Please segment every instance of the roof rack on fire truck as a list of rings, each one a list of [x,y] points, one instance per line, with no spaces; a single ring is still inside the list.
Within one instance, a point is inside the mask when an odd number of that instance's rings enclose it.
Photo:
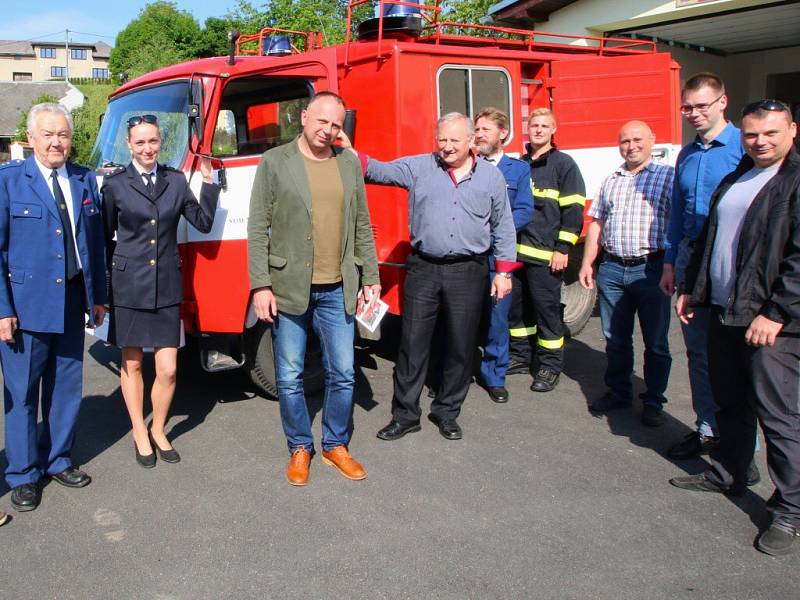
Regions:
[[[490,25],[467,24],[439,20],[442,12],[441,0],[435,0],[435,4],[431,5],[414,1],[400,0],[349,0],[348,9],[344,66],[349,67],[349,49],[352,42],[353,11],[357,6],[376,3],[377,17],[359,26],[359,35],[363,38],[366,31],[371,38],[377,39],[377,49],[376,58],[381,61],[386,60],[389,55],[383,52],[383,37],[417,38],[418,42],[493,48],[529,51],[544,50],[597,55],[616,55],[650,53],[656,53],[656,43],[651,41],[554,33]],[[388,23],[397,22],[399,17],[415,19],[420,23],[416,32],[412,30],[400,33]]]
[[[322,48],[324,44],[324,37],[322,33],[315,31],[301,31],[272,27],[265,27],[255,34],[242,34],[236,41],[236,56],[282,55],[297,54]],[[300,49],[290,40],[299,38],[302,42]]]

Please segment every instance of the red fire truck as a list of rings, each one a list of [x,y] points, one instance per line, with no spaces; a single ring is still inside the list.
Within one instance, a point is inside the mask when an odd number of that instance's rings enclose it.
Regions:
[[[376,17],[357,25],[352,22],[352,10],[370,0],[354,0],[350,4],[346,42],[326,47],[319,33],[266,29],[255,35],[237,37],[232,31],[230,56],[203,59],[163,68],[126,83],[111,95],[92,157],[99,174],[131,160],[125,143],[127,118],[149,112],[159,117],[164,137],[160,161],[185,171],[193,188],[199,189],[198,156],[212,156],[223,187],[212,232],[203,235],[182,221],[180,235],[185,293],[182,315],[185,331],[197,339],[204,369],[211,371],[245,367],[258,387],[267,394],[275,394],[271,340],[267,326],[248,316],[249,300],[246,229],[251,185],[261,153],[298,135],[300,112],[313,93],[329,89],[343,96],[349,109],[346,127],[357,148],[381,160],[433,151],[435,123],[441,114],[457,111],[470,115],[489,104],[509,112],[513,124],[504,151],[513,156],[525,153],[527,115],[536,107],[551,107],[559,119],[555,142],[580,165],[590,198],[602,179],[621,162],[615,143],[620,124],[634,118],[648,122],[657,136],[656,158],[674,162],[681,139],[679,111],[679,68],[669,54],[657,52],[654,43],[628,39],[587,38],[492,26],[455,24],[443,21],[438,0],[430,7],[409,1],[379,0]],[[406,192],[400,189],[366,186],[385,299],[393,314],[401,314],[405,259],[409,252]],[[581,245],[571,258],[563,293],[566,324],[574,334],[590,317],[596,298],[576,283]],[[316,389],[323,383],[318,348],[308,348],[306,389]]]

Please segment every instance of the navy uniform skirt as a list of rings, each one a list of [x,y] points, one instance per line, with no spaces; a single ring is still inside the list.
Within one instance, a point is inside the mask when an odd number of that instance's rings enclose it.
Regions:
[[[180,305],[177,304],[152,310],[121,307],[113,307],[111,314],[109,333],[109,342],[119,347],[180,347]]]

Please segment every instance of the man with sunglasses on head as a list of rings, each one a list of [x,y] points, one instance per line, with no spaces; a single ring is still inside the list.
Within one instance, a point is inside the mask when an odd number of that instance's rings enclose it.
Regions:
[[[695,139],[681,150],[676,161],[676,174],[673,189],[671,214],[667,234],[667,246],[660,286],[665,295],[671,296],[680,285],[696,239],[706,221],[710,197],[723,177],[735,169],[743,155],[739,129],[725,119],[724,112],[728,102],[723,81],[714,73],[702,72],[691,76],[684,85],[680,110],[687,122],[697,133]],[[716,406],[713,399],[708,375],[707,334],[710,311],[706,308],[697,308],[693,319],[682,330],[687,352],[690,385],[693,408],[696,415],[696,430],[669,449],[668,456],[674,459],[688,459],[704,454],[717,442]]]
[[[711,467],[701,474],[672,478],[669,482],[678,488],[740,496],[745,492],[748,467],[752,461],[759,420],[767,445],[767,465],[776,489],[768,504],[773,516],[771,527],[758,538],[757,549],[774,556],[791,552],[800,522],[800,157],[792,145],[798,129],[787,106],[778,101],[766,100],[746,105],[741,124],[742,143],[747,154],[734,172],[725,177],[711,198],[708,219],[696,242],[675,309],[684,325],[696,316],[696,307],[712,308],[708,337],[709,378],[718,410],[719,443],[710,450]]]

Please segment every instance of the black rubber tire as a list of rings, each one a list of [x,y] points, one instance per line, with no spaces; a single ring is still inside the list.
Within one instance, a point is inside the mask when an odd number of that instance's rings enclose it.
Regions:
[[[570,252],[569,263],[564,276],[561,295],[561,302],[563,309],[563,318],[566,337],[576,337],[584,328],[593,314],[597,297],[597,291],[596,286],[590,290],[583,288],[578,280],[578,275],[583,255],[584,246],[580,244],[572,248]]]
[[[277,392],[271,329],[270,324],[260,321],[254,326],[244,332],[246,357],[245,368],[247,373],[260,395],[273,399],[277,399]],[[308,395],[321,391],[324,386],[324,371],[319,343],[314,335],[310,334],[306,355],[304,371],[304,390]]]

